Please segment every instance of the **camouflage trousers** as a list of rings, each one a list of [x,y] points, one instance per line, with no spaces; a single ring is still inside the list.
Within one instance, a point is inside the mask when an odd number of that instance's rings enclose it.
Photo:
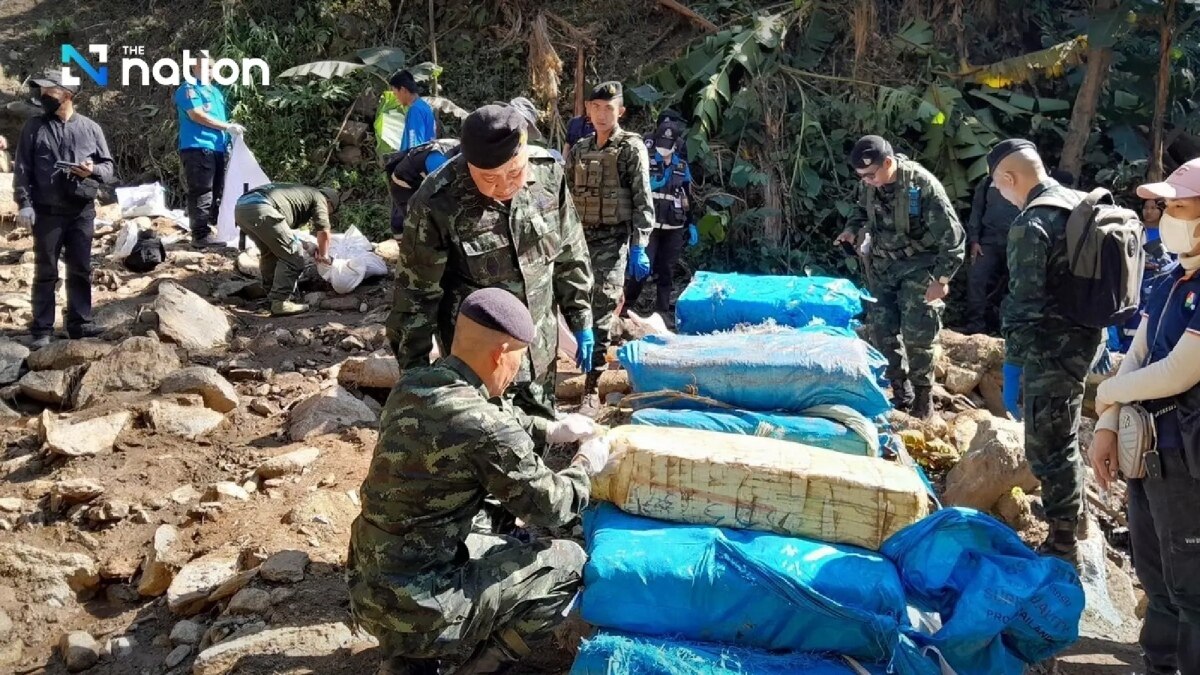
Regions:
[[[890,380],[910,380],[915,387],[932,387],[934,383],[934,345],[942,328],[941,317],[945,305],[941,301],[931,304],[924,300],[931,279],[927,265],[913,266],[901,261],[892,261],[875,256],[872,260],[872,279],[870,290],[878,301],[870,310],[869,322],[875,345],[887,357],[888,364],[886,376]]]
[[[235,224],[254,242],[260,253],[260,272],[263,286],[272,302],[290,299],[306,265],[300,243],[283,215],[270,204],[262,203],[238,204],[235,210]]]
[[[379,640],[385,658],[403,657],[421,659],[466,657],[483,646],[498,646],[514,661],[529,655],[529,643],[548,637],[568,614],[581,587],[586,554],[577,543],[567,540],[539,540],[525,545],[510,538],[473,532],[465,538],[470,560],[464,565],[442,574],[395,578],[352,562],[348,570],[352,613],[356,622]]]
[[[1025,453],[1033,473],[1041,482],[1046,519],[1055,520],[1077,520],[1081,515],[1085,468],[1081,457],[1078,436],[1086,375],[1097,360],[1101,334],[1096,330],[1094,340],[1069,342],[1058,352],[1029,354],[1024,365],[1023,402],[1025,437]]]
[[[592,377],[596,377],[607,367],[606,360],[607,349],[621,336],[616,314],[622,302],[629,247],[630,227],[621,225],[587,230],[585,234],[590,254],[594,283],[591,298],[591,304],[594,321],[595,346],[592,363]]]

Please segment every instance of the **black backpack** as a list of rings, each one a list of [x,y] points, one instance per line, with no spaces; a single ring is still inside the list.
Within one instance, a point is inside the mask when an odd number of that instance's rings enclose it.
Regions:
[[[166,259],[166,251],[161,239],[151,230],[139,232],[139,238],[131,252],[123,261],[126,268],[134,272],[145,273],[153,270]]]
[[[1097,328],[1124,324],[1138,312],[1146,251],[1143,247],[1144,227],[1136,213],[1116,205],[1110,192],[1101,187],[1089,193],[1072,190],[1070,199],[1043,194],[1025,207],[1050,206],[1070,211],[1065,233],[1066,253],[1069,271],[1060,278],[1051,280],[1056,298],[1065,315],[1080,325]]]

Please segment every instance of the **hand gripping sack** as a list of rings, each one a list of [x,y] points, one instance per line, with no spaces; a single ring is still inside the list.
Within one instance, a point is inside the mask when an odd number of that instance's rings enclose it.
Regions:
[[[1040,196],[1029,203],[1026,208],[1050,206],[1070,211],[1065,234],[1066,253],[1069,272],[1061,278],[1050,280],[1055,288],[1057,300],[1066,315],[1080,325],[1097,328],[1123,324],[1138,312],[1145,255],[1143,247],[1144,227],[1135,212],[1116,206],[1110,191],[1098,188],[1089,193],[1073,191],[1073,200],[1050,195]]]

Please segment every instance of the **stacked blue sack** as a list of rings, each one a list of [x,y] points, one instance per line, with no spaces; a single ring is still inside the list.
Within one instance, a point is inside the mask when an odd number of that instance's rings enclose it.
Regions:
[[[906,621],[905,595],[894,566],[886,558],[865,549],[761,532],[671,523],[627,514],[607,503],[587,513],[584,524],[589,560],[585,568],[581,610],[584,621],[606,628],[654,636],[676,636],[691,640],[724,642],[770,650],[838,653],[869,661],[889,661],[899,640],[901,622]]]
[[[847,279],[823,277],[758,276],[698,271],[676,302],[676,324],[679,331],[686,334],[701,334],[725,331],[742,324],[755,325],[770,321],[782,326],[801,327],[812,325],[852,328],[863,309],[862,302],[868,295]]]
[[[908,630],[908,637],[921,648],[934,648],[958,675],[1022,675],[1027,664],[1042,662],[1067,648],[1078,639],[1078,627],[1084,606],[1084,592],[1074,567],[1054,557],[1037,555],[1026,546],[1011,528],[983,513],[967,508],[947,508],[932,514],[887,539],[881,551],[898,567],[909,603],[924,611],[939,613],[944,622],[940,630],[930,635]]]
[[[609,631],[603,631],[582,644],[570,675],[793,675],[799,673],[807,675],[885,675],[886,669],[877,665],[856,663],[862,670],[856,670],[848,658],[816,654],[776,653],[733,646],[682,640],[668,640]]]
[[[858,417],[857,424],[852,422],[850,427],[845,418],[840,421],[811,415],[797,415],[748,411],[731,409],[673,410],[647,408],[636,410],[632,415],[632,424],[646,426],[684,428],[778,439],[854,455],[876,457],[880,455],[880,437],[877,427],[864,417],[846,409]]]
[[[819,405],[844,405],[871,419],[890,411],[890,403],[880,383],[887,360],[850,330],[813,326],[804,328],[764,334],[676,335],[656,335],[623,345],[617,352],[621,365],[628,371],[634,392],[672,391],[709,398],[737,409],[768,412],[773,411],[800,412]]]

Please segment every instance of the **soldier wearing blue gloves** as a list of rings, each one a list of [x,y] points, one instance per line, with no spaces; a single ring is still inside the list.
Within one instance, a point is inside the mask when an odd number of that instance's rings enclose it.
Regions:
[[[593,415],[599,411],[599,378],[606,366],[606,350],[618,335],[616,313],[621,302],[626,272],[640,283],[650,275],[651,263],[647,250],[655,222],[650,185],[648,153],[641,136],[620,128],[619,119],[625,113],[620,82],[605,82],[595,87],[588,97],[587,111],[596,133],[579,141],[568,154],[566,173],[590,253],[594,283],[591,299],[595,330],[593,356],[585,371],[587,375],[581,414]]]
[[[656,284],[655,311],[665,317],[669,315],[674,287],[673,281],[674,271],[685,245],[694,246],[699,242],[690,198],[692,178],[688,162],[676,151],[681,134],[675,125],[664,125],[653,135],[650,168],[650,184],[655,212],[655,228],[651,235],[647,250]],[[626,280],[623,316],[638,301],[647,279],[638,280],[631,276]]]

